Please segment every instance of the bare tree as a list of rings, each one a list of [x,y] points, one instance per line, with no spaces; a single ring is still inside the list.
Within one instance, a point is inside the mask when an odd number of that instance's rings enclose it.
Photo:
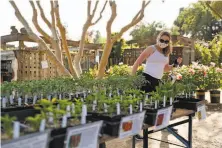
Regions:
[[[97,76],[98,78],[102,78],[104,76],[105,70],[108,60],[113,44],[127,31],[132,27],[134,26],[142,20],[144,16],[144,12],[146,7],[150,2],[150,0],[146,2],[147,1],[143,1],[142,4],[142,6],[138,13],[135,15],[131,22],[122,28],[119,33],[118,33],[113,37],[111,37],[111,35],[112,29],[111,29],[113,21],[114,21],[117,15],[116,8],[117,7],[115,1],[111,0],[109,2],[109,3],[112,13],[110,18],[107,23],[106,30],[106,38],[107,38],[105,46],[103,50],[103,52],[99,66],[98,74]]]
[[[102,17],[102,14],[106,6],[107,2],[106,0],[105,3],[101,11],[100,10],[100,15],[98,19],[94,22],[92,22],[93,19],[99,3],[99,0],[97,0],[93,10],[91,14],[91,5],[92,1],[90,0],[88,0],[87,9],[87,19],[83,27],[83,29],[80,42],[79,47],[79,51],[77,55],[75,56],[74,61],[74,65],[76,69],[77,76],[81,76],[79,75],[82,74],[81,63],[81,59],[83,56],[84,47],[85,43],[85,39],[86,37],[87,31],[89,28],[89,27],[94,25],[99,22],[99,21]]]
[[[36,35],[31,28],[28,23],[22,15],[19,10],[17,6],[13,0],[12,0],[10,1],[9,1],[12,6],[14,9],[15,10],[15,14],[17,18],[23,25],[27,31],[28,34],[30,38],[38,43],[40,47],[40,49],[42,49],[46,50],[46,52],[51,62],[56,66],[57,66],[61,73],[61,75],[64,75],[71,76],[70,72],[66,69],[60,61],[55,55],[49,48],[43,39]]]

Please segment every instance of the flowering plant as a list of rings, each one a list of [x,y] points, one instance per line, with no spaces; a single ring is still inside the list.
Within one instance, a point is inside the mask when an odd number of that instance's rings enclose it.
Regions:
[[[210,67],[208,72],[207,79],[207,89],[209,89],[214,90],[222,87],[222,69],[214,67],[213,65],[212,67]]]

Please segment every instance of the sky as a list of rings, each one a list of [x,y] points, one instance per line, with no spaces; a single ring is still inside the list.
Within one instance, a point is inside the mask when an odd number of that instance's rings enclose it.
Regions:
[[[87,0],[59,0],[60,8],[60,14],[62,23],[67,27],[68,37],[74,40],[79,40],[81,35],[83,25],[86,20],[87,14]],[[170,28],[177,17],[179,13],[179,9],[182,7],[186,7],[190,4],[199,1],[197,0],[166,0],[163,4],[162,0],[152,0],[145,10],[145,15],[142,21],[146,23],[151,23],[154,21],[160,21],[164,23]],[[135,15],[139,10],[141,8],[142,0],[116,0],[117,6],[117,16],[112,26],[112,32],[118,32],[124,25],[128,24]],[[0,27],[0,36],[10,34],[10,26],[15,26],[18,30],[23,26],[17,19],[14,14],[14,10],[10,4],[8,0],[0,0],[0,16],[1,20]],[[30,5],[29,0],[15,0],[16,3],[22,14],[26,19],[29,23],[32,28],[36,31],[32,23],[32,9]],[[89,30],[99,30],[102,36],[106,37],[106,24],[111,14],[111,10],[108,4],[103,14],[103,18],[95,26],[91,26]],[[45,13],[50,21],[50,4],[49,0],[40,0]],[[97,18],[106,0],[100,0],[95,17]],[[128,31],[122,36],[126,39],[131,39],[131,36],[129,34],[132,29]],[[42,22],[39,16],[39,22],[43,29],[49,31],[46,25]],[[92,0],[92,10],[96,0]]]

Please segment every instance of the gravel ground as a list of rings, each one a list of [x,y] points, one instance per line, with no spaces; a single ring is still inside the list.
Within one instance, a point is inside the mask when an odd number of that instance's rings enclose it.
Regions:
[[[220,105],[209,104],[208,106],[207,113],[207,119],[203,121],[199,121],[195,118],[194,117],[193,124],[193,148],[222,148],[222,107],[221,103]],[[132,137],[128,137],[124,139],[117,139],[110,141],[106,143],[107,147],[108,148],[131,148],[132,146]],[[148,136],[150,137],[161,140],[167,141],[183,146],[183,144],[179,141],[172,135],[165,131],[161,131],[150,135]],[[149,148],[179,148],[179,146],[168,144],[154,140],[150,139],[148,140],[149,144]],[[187,139],[188,135],[188,126],[189,125],[186,124],[175,127],[178,129],[178,133]],[[142,148],[143,145],[142,141],[137,141],[136,146],[136,148]],[[209,93],[207,93],[206,97],[209,102]],[[180,118],[173,121],[178,121],[183,119],[184,118]],[[222,99],[221,102],[222,104]]]

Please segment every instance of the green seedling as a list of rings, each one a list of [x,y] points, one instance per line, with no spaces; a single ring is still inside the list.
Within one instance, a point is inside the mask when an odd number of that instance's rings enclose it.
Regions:
[[[2,126],[4,130],[6,135],[8,138],[12,138],[13,133],[13,129],[12,124],[14,120],[15,122],[16,118],[17,117],[10,117],[10,116],[6,114],[5,116],[1,117]]]

